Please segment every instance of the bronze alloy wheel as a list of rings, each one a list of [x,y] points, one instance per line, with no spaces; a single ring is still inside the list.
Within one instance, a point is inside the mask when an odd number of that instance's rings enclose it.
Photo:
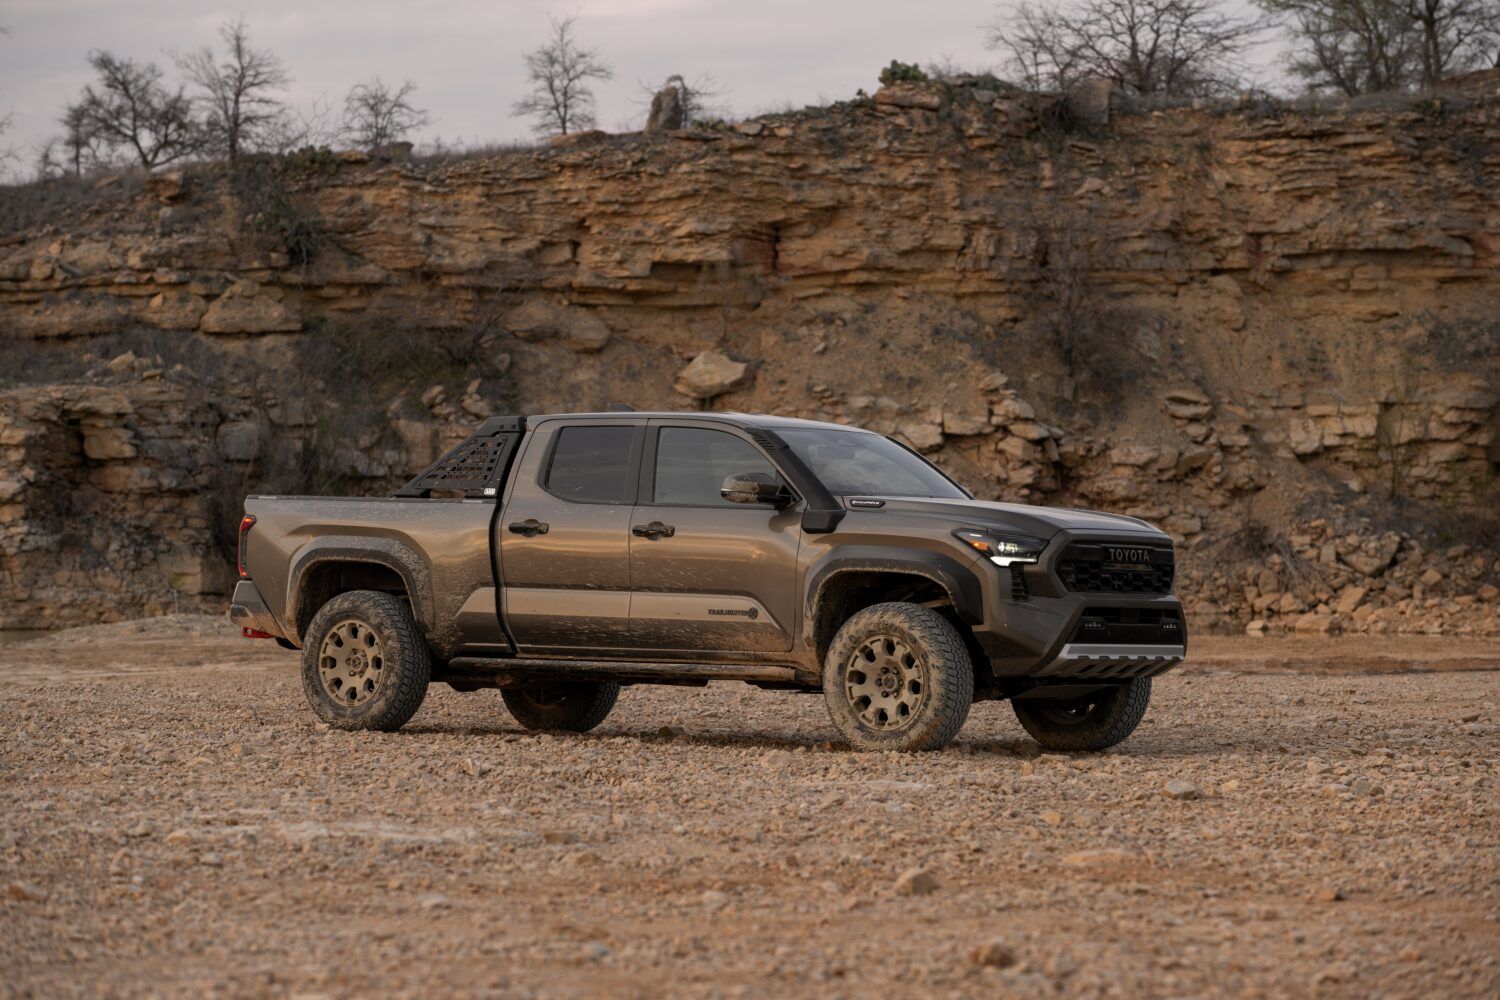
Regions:
[[[342,705],[359,706],[371,699],[380,688],[385,666],[382,643],[375,630],[362,621],[350,617],[339,622],[328,631],[323,641],[318,661],[319,677],[324,690],[331,699]]]
[[[430,651],[408,604],[398,595],[373,591],[348,591],[335,596],[320,608],[305,628],[301,670],[304,691],[316,716],[330,727],[345,730],[371,730],[391,732],[400,729],[420,708],[431,679]]]
[[[849,658],[845,674],[845,689],[850,704],[857,712],[861,722],[872,730],[893,731],[906,727],[919,712],[927,693],[927,668],[922,658],[900,638],[892,635],[875,635],[859,643]]]
[[[859,750],[929,751],[945,747],[961,729],[974,695],[973,664],[957,628],[937,610],[908,602],[886,602],[861,609],[849,617],[834,636],[823,661],[823,694],[831,721],[850,745]]]

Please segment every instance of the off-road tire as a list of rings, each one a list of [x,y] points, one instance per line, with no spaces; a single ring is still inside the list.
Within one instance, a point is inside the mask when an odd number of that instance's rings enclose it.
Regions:
[[[1065,702],[1036,699],[1013,700],[1012,705],[1020,724],[1044,749],[1066,751],[1096,751],[1117,745],[1133,733],[1145,714],[1149,703],[1152,683],[1150,678],[1136,678],[1097,694]],[[1095,707],[1073,719],[1067,718],[1089,703]]]
[[[373,730],[390,732],[400,729],[415,714],[423,702],[431,677],[431,655],[407,604],[391,594],[372,591],[352,591],[336,595],[315,614],[305,634],[302,655],[302,678],[305,693],[316,716],[333,728],[345,730]],[[341,638],[351,633],[351,623],[358,623],[368,629],[379,657],[372,657],[358,681],[361,687],[367,679],[375,685],[358,704],[347,703],[343,697],[350,689],[346,682],[335,692],[324,682],[333,672],[325,657],[332,649],[325,649],[335,629],[342,629]],[[352,629],[362,639],[363,633]]]
[[[525,728],[531,730],[557,730],[582,733],[591,730],[603,722],[615,705],[621,690],[619,683],[611,681],[572,681],[568,682],[546,682],[501,690],[502,698],[513,717]]]
[[[974,693],[973,663],[964,642],[954,625],[935,610],[911,603],[884,603],[858,611],[838,631],[824,660],[823,693],[831,720],[850,746],[858,750],[930,751],[939,749],[951,742],[966,721]],[[873,698],[855,694],[884,684],[879,678],[872,680],[874,670],[890,675],[891,689]],[[913,702],[910,679],[919,677],[921,688]],[[861,670],[856,657],[869,664],[870,670]],[[908,705],[909,714],[901,715],[900,705]],[[877,716],[894,706],[882,722]]]

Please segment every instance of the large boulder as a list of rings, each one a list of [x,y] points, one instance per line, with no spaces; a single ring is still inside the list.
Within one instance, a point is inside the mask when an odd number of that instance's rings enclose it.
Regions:
[[[102,426],[86,421],[82,427],[83,435],[83,451],[88,458],[101,461],[122,460],[136,457],[138,453],[133,434],[127,427],[120,425],[106,425]]]
[[[611,333],[604,321],[593,313],[565,307],[540,299],[533,299],[506,313],[503,324],[511,334],[521,340],[534,343],[560,336],[569,347],[580,353],[593,353],[602,349],[609,341]]]
[[[745,362],[737,362],[718,352],[709,350],[701,352],[679,373],[674,383],[674,389],[681,394],[695,399],[706,400],[745,386],[751,379],[751,366]]]
[[[941,109],[943,102],[942,90],[937,85],[911,82],[893,84],[883,87],[874,94],[874,101],[878,110],[885,111],[903,109],[937,111]]]
[[[1339,552],[1340,559],[1351,568],[1366,577],[1373,577],[1384,573],[1394,559],[1401,543],[1399,536],[1392,532],[1376,538],[1367,538],[1360,540],[1357,546],[1349,546]]]
[[[207,308],[207,303],[201,296],[187,292],[175,290],[164,290],[151,298],[146,306],[145,319],[149,324],[160,329],[175,330],[198,330]]]
[[[564,339],[568,346],[580,353],[593,353],[602,349],[610,340],[611,332],[606,324],[597,315],[587,312],[574,312],[569,317],[569,321],[563,331]]]

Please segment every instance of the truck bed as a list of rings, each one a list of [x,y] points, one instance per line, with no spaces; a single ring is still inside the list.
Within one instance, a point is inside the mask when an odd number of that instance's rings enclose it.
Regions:
[[[299,643],[302,631],[323,600],[318,588],[339,582],[342,572],[370,573],[355,562],[375,563],[388,569],[390,575],[361,582],[376,590],[402,581],[412,600],[414,616],[423,625],[434,648],[443,655],[494,647],[509,649],[499,625],[495,583],[498,568],[492,560],[490,537],[497,502],[492,499],[443,499],[282,496],[250,496],[244,510],[256,520],[246,539],[246,561],[263,602],[286,638]],[[409,567],[423,567],[426,572],[412,573]]]

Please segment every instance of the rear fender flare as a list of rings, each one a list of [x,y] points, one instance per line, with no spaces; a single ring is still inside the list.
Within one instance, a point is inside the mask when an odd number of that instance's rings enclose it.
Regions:
[[[289,630],[299,632],[294,638],[301,641],[299,622],[303,585],[309,571],[322,564],[334,562],[377,564],[393,570],[401,577],[415,618],[425,633],[431,634],[433,598],[430,575],[420,554],[408,544],[396,539],[374,537],[329,535],[317,538],[296,554],[289,567],[287,602]]]

